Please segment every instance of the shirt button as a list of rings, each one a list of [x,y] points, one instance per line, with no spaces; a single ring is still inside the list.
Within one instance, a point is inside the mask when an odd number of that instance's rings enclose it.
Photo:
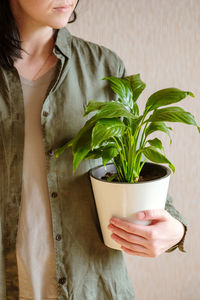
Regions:
[[[53,197],[51,198],[55,198],[59,195],[55,192],[52,192],[51,196]]]
[[[62,235],[58,234],[56,236],[56,240],[59,241],[60,241],[62,237],[60,236]]]
[[[51,149],[48,153],[49,156],[53,156],[54,155],[54,151]]]
[[[49,113],[47,111],[43,111],[43,116],[47,117]]]
[[[63,277],[59,279],[58,283],[63,285],[66,281],[66,279],[67,278]]]

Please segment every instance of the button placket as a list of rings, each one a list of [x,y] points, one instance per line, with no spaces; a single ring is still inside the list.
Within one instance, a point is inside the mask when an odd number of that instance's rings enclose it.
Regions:
[[[46,159],[47,175],[48,187],[50,194],[50,203],[52,215],[53,236],[60,240],[59,243],[54,244],[55,253],[56,267],[56,276],[60,287],[58,290],[58,294],[61,295],[62,293],[62,286],[66,281],[66,272],[65,267],[63,263],[63,249],[61,234],[62,234],[61,217],[61,213],[60,202],[54,200],[58,195],[56,191],[58,190],[57,179],[57,172],[56,168],[57,166],[55,158],[54,160],[55,155],[53,149],[49,149],[49,145],[47,145],[45,135],[46,137],[46,117],[50,114],[45,110],[42,114],[43,117],[42,120],[43,139],[45,147]],[[65,288],[65,295],[67,291]]]
[[[51,148],[51,150],[49,150],[48,154],[50,157],[54,156],[54,152]]]
[[[59,241],[62,239],[61,235],[59,234],[56,235],[56,240]]]
[[[52,215],[53,235],[55,240],[59,241],[58,243],[54,243],[55,250],[56,268],[56,274],[59,285],[62,290],[62,286],[66,281],[66,272],[65,267],[63,264],[63,254],[62,235],[61,216],[61,212],[60,203],[57,199],[57,201],[53,200],[58,197],[58,193],[56,192],[58,189],[57,180],[56,160],[52,159],[51,158],[47,156],[47,159],[49,163],[49,167],[47,176],[48,180],[48,185],[50,193],[50,200]],[[59,295],[62,293],[60,289],[58,291]],[[66,289],[65,292],[66,294]]]
[[[55,198],[59,195],[55,192],[52,192],[51,197],[53,198]]]
[[[58,283],[62,285],[65,284],[66,280],[66,278],[65,277],[61,277],[58,282]]]
[[[43,111],[43,116],[46,117],[50,114],[46,111]]]

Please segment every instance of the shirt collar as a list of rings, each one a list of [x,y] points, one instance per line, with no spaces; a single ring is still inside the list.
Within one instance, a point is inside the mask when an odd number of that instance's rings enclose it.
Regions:
[[[63,55],[69,58],[71,57],[71,48],[72,36],[71,34],[66,27],[62,27],[64,28],[59,29],[57,33],[55,44],[55,45]]]

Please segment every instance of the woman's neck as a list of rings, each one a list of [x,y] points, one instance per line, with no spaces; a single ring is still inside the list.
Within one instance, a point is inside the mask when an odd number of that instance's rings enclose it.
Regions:
[[[23,49],[21,53],[23,59],[19,59],[15,62],[15,66],[20,74],[24,77],[31,80],[35,80],[46,73],[50,69],[57,63],[57,58],[52,52],[54,45],[55,41],[54,37],[55,31],[51,28],[40,29],[34,30],[28,30],[26,26],[26,28],[20,31],[21,47]]]
[[[54,44],[54,30],[51,28],[42,28],[35,30],[26,28],[22,30],[20,30],[20,36],[21,42],[22,40],[21,46],[25,53],[26,53],[33,57],[34,56],[42,55],[46,53],[48,53],[53,50],[52,49]]]

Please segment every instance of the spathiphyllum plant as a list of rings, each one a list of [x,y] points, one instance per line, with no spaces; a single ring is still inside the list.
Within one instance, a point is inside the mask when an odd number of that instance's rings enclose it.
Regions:
[[[92,112],[92,116],[88,120],[75,138],[60,148],[56,152],[56,158],[68,147],[71,146],[73,153],[73,169],[76,170],[82,160],[102,158],[103,163],[106,167],[107,162],[113,162],[118,172],[107,179],[111,181],[114,179],[123,182],[133,183],[138,181],[141,170],[144,164],[147,160],[160,164],[168,164],[172,171],[175,172],[175,167],[166,157],[161,140],[157,138],[150,139],[151,134],[157,131],[161,131],[169,136],[170,143],[172,142],[170,134],[171,128],[167,126],[165,122],[178,122],[196,126],[200,134],[200,128],[197,124],[193,115],[182,108],[172,104],[179,102],[188,96],[194,97],[193,93],[175,88],[168,88],[160,90],[154,93],[147,99],[144,111],[140,114],[137,102],[146,85],[140,78],[140,74],[137,74],[122,78],[110,76],[102,79],[107,80],[111,88],[117,96],[117,100],[108,102],[98,102],[91,99],[85,110],[84,117]]]

